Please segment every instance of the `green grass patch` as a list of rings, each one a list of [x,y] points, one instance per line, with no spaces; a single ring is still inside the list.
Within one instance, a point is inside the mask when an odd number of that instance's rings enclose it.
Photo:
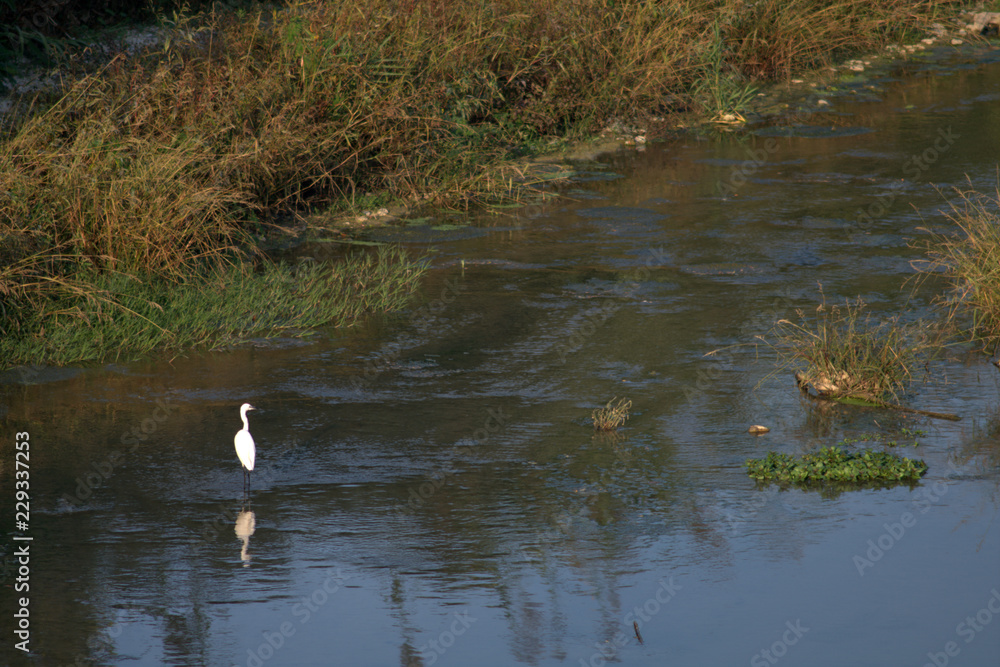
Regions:
[[[800,456],[770,452],[762,459],[749,459],[744,463],[749,476],[761,483],[776,483],[780,485],[804,485],[834,482],[858,484],[896,482],[916,482],[927,471],[927,465],[921,460],[905,458],[894,454],[867,449],[852,453],[834,446],[821,449],[817,452]]]
[[[246,342],[251,339],[281,336],[308,336],[318,327],[351,325],[366,315],[399,309],[405,305],[426,267],[410,259],[397,249],[385,248],[335,263],[301,262],[296,265],[268,263],[253,271],[236,267],[214,268],[178,284],[155,278],[142,282],[125,274],[109,273],[85,278],[89,290],[46,301],[19,329],[0,338],[0,357],[6,366],[31,363],[63,364],[110,359],[129,360],[158,351],[181,351],[193,348],[217,349]]]
[[[888,435],[874,432],[869,432],[863,433],[855,437],[844,438],[839,444],[844,445],[849,445],[856,444],[860,442],[869,442],[883,445],[885,447],[907,446],[918,447],[920,444],[918,438],[926,434],[924,430],[903,427],[896,432]],[[897,435],[902,441],[892,438],[891,435]],[[913,442],[906,442],[911,438]]]

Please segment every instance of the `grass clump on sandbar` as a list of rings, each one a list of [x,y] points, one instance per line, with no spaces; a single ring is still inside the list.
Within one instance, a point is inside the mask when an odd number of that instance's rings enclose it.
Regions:
[[[799,388],[812,388],[820,397],[838,400],[855,399],[877,405],[884,405],[897,400],[898,394],[909,386],[919,368],[939,350],[935,329],[921,322],[904,323],[898,316],[886,319],[874,319],[861,299],[839,306],[822,303],[811,316],[797,310],[798,322],[782,319],[775,324],[770,342],[778,353],[780,367],[793,368]]]

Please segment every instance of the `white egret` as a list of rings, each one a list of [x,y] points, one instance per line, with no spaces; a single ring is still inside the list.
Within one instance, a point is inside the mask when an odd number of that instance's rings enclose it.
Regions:
[[[243,428],[235,435],[234,441],[236,452],[244,470],[245,490],[249,494],[250,472],[254,470],[256,449],[254,440],[249,431],[247,411],[257,409],[249,403],[244,403],[240,409],[240,413],[243,424]]]

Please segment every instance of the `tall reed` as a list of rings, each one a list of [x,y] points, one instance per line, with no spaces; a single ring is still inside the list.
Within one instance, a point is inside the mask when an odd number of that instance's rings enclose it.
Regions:
[[[955,232],[946,234],[933,234],[922,246],[926,253],[925,258],[914,263],[925,279],[931,277],[945,282],[945,290],[938,302],[944,307],[946,321],[957,331],[959,336],[979,346],[988,353],[994,355],[1000,352],[1000,187],[991,196],[968,189],[957,189],[948,217],[955,226]]]

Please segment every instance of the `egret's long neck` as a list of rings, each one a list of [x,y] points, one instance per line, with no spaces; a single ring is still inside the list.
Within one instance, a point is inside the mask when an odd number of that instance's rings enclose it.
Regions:
[[[247,417],[246,410],[242,410],[241,413],[241,417],[243,425],[243,430],[248,430],[248,422]]]

